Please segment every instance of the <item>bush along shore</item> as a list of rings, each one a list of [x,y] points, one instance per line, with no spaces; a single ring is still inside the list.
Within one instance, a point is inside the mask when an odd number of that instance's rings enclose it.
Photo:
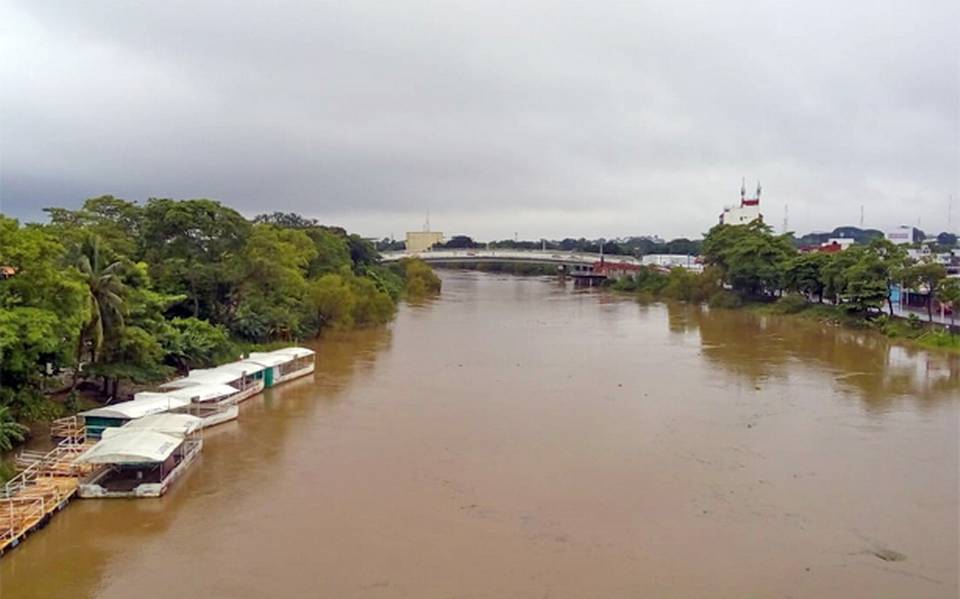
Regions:
[[[848,326],[873,330],[892,338],[907,340],[924,347],[960,352],[960,336],[944,326],[932,323],[934,301],[941,303],[955,312],[960,308],[960,279],[947,277],[943,266],[930,262],[909,260],[905,250],[883,239],[874,239],[864,245],[856,245],[839,253],[797,252],[790,235],[774,235],[768,226],[757,221],[747,225],[717,225],[707,234],[703,243],[703,271],[699,273],[677,267],[666,273],[653,267],[643,267],[636,274],[607,283],[615,291],[633,294],[641,301],[668,300],[708,304],[711,308],[730,309],[742,307],[771,314],[795,315]],[[891,289],[893,284],[901,284],[922,292],[926,301],[926,320],[912,314],[909,318],[895,317]]]
[[[27,423],[59,417],[81,408],[90,396],[78,397],[79,389],[93,389],[100,400],[127,397],[135,386],[154,383],[194,368],[209,367],[234,359],[244,351],[316,337],[326,330],[379,325],[391,320],[402,297],[427,297],[440,291],[440,280],[425,263],[414,259],[384,266],[372,245],[358,236],[291,213],[262,214],[251,220],[215,200],[152,199],[143,204],[107,196],[87,200],[80,209],[47,208],[48,224],[24,224],[0,214],[0,450],[9,450],[28,434]]]

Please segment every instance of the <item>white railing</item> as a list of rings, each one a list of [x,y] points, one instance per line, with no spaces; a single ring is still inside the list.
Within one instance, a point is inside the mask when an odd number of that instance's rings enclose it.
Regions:
[[[68,438],[63,440],[52,450],[43,454],[29,450],[22,451],[15,459],[16,463],[25,465],[21,471],[0,488],[0,499],[7,499],[15,497],[23,493],[39,479],[58,475],[65,476],[75,476],[79,474],[79,470],[72,463],[72,459],[84,451],[84,445],[72,439]]]

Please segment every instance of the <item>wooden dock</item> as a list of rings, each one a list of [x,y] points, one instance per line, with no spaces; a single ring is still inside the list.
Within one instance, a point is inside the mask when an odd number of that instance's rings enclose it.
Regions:
[[[76,466],[73,460],[87,448],[87,444],[67,438],[48,453],[24,452],[17,456],[17,465],[22,467],[22,471],[0,488],[0,555],[17,546],[26,536],[44,526],[56,512],[63,508],[78,491],[80,477],[87,473],[87,469]]]

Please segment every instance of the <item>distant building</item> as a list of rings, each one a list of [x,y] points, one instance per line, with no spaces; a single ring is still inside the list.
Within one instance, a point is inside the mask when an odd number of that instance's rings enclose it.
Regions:
[[[910,226],[902,225],[885,233],[885,238],[889,241],[895,244],[900,245],[919,243],[926,237],[918,228]]]
[[[932,251],[929,245],[925,245],[920,249],[908,249],[907,252],[909,258],[915,261],[930,261],[948,267],[952,266],[954,259],[953,252],[948,252],[936,253]]]
[[[656,244],[664,244],[665,240],[656,235],[643,235],[636,238],[640,240],[649,241]]]
[[[406,232],[406,251],[414,253],[426,251],[435,245],[443,242],[443,233],[430,231],[420,231],[416,232]]]
[[[720,224],[737,225],[741,225],[748,224],[754,221],[763,221],[763,217],[760,211],[760,202],[761,188],[758,182],[755,198],[746,198],[745,183],[741,187],[741,198],[739,206],[730,206],[724,207],[723,211],[719,218]]]
[[[840,247],[840,249],[847,249],[855,243],[855,239],[851,238],[843,237],[838,238],[830,238],[826,243],[821,245],[836,245]]]

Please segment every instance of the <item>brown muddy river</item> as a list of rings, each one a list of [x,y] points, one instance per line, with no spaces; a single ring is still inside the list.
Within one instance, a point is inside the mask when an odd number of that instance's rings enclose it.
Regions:
[[[79,500],[0,562],[0,599],[171,598],[700,598],[956,598],[958,593],[958,428],[960,424],[960,358],[899,347],[875,336],[794,320],[635,302],[595,291],[576,292],[552,280],[447,272],[442,298],[425,306],[405,306],[389,329],[353,333],[319,342],[316,376],[268,392],[244,404],[240,421],[209,431],[201,461],[160,500]]]

